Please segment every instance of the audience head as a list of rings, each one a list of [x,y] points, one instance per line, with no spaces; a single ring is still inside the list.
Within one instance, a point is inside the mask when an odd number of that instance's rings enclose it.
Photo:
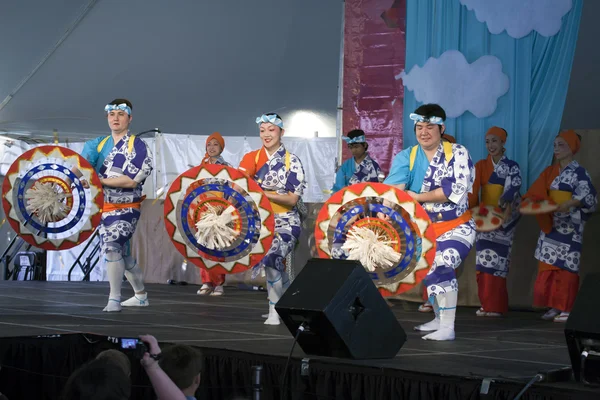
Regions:
[[[196,348],[186,345],[172,345],[162,350],[159,364],[161,368],[177,386],[183,391],[193,394],[200,384],[200,379],[203,368],[203,357],[201,352]]]
[[[113,361],[107,358],[95,359],[85,364],[74,372],[69,378],[66,384],[61,397],[62,400],[125,400],[129,399],[131,392],[131,383],[129,378],[123,370]]]
[[[127,376],[131,376],[131,363],[129,359],[123,352],[114,349],[110,349],[99,353],[96,359],[102,359],[110,361],[123,370]]]

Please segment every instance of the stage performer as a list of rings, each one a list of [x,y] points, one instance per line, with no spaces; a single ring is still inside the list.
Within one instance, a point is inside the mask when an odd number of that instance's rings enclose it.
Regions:
[[[359,129],[349,131],[346,137],[341,137],[346,143],[351,152],[353,157],[345,161],[336,173],[335,180],[332,191],[334,193],[344,188],[344,187],[363,182],[379,182],[380,176],[383,180],[383,174],[377,162],[372,159],[367,152],[368,148],[364,131]]]
[[[265,268],[269,303],[269,313],[265,325],[280,325],[280,319],[275,309],[276,304],[289,284],[289,278],[285,268],[284,261],[287,255],[293,251],[301,232],[301,223],[297,205],[302,196],[306,186],[304,169],[300,160],[297,156],[287,151],[281,140],[284,134],[284,125],[280,116],[274,113],[269,113],[257,118],[256,122],[259,126],[261,140],[263,145],[261,149],[249,153],[244,156],[238,169],[247,174],[257,182],[265,192],[272,205],[275,216],[275,235],[270,248],[263,260],[253,269],[253,277],[257,276],[261,268]]]
[[[134,233],[140,217],[141,204],[145,197],[142,193],[142,186],[151,173],[153,166],[152,154],[144,141],[132,135],[129,130],[132,117],[132,103],[125,99],[115,99],[104,108],[112,135],[99,138],[86,142],[81,155],[94,167],[103,186],[104,198],[104,205],[101,224],[99,228],[102,253],[106,261],[110,290],[108,305],[102,310],[108,312],[121,312],[121,306],[148,306],[149,302],[143,281],[143,272],[132,256],[130,240]],[[136,294],[126,301],[121,302],[121,288],[124,273]],[[76,175],[81,178],[81,172],[74,169]]]
[[[401,152],[395,156],[389,176],[384,182],[406,191],[423,206],[432,220],[437,238],[437,250],[433,265],[424,281],[435,312],[435,319],[428,323],[415,327],[416,331],[431,332],[422,338],[426,340],[451,340],[455,338],[454,325],[458,291],[458,285],[455,270],[467,256],[474,242],[475,236],[475,225],[468,207],[468,194],[472,189],[475,173],[473,164],[467,149],[461,145],[441,141],[445,126],[446,113],[438,104],[425,104],[416,109],[410,117],[413,121],[418,144]]]
[[[581,256],[584,225],[597,207],[597,193],[587,171],[572,157],[579,151],[581,142],[579,136],[572,130],[559,133],[554,142],[554,154],[556,162],[544,170],[525,195],[524,198],[534,201],[551,199],[560,205],[553,214],[541,214],[536,216],[541,230],[534,256],[539,261],[537,278],[534,287],[534,306],[551,308],[541,317],[545,320],[552,320],[556,322],[566,322],[575,300],[579,284],[579,267]]]
[[[419,312],[424,312],[424,313],[433,311],[433,307],[430,301],[429,302],[429,297],[427,291],[427,287],[423,285],[423,292],[422,296],[424,301],[424,303],[419,306],[418,309]],[[442,142],[457,143],[456,138],[453,136],[446,133],[445,132],[442,136]]]
[[[520,217],[519,209],[520,203],[520,191],[522,180],[518,163],[509,159],[504,155],[505,151],[504,145],[507,138],[507,132],[502,128],[494,126],[487,131],[485,139],[488,156],[475,164],[476,174],[473,189],[473,193],[469,195],[470,208],[477,207],[480,203],[488,206],[499,207],[503,210],[503,224],[497,229],[490,232],[478,232],[476,236],[476,264],[478,291],[481,307],[476,313],[477,316],[488,317],[498,317],[508,312],[508,296],[506,280],[510,264],[512,243],[515,230]]]
[[[225,147],[225,141],[219,132],[215,132],[206,139],[206,154],[202,160],[201,165],[211,164],[224,165],[231,167],[231,165],[225,161],[221,155]],[[210,272],[204,269],[201,269],[201,277],[203,285],[197,293],[200,295],[206,295],[219,296],[224,294],[224,289],[223,285],[225,281],[225,274]]]

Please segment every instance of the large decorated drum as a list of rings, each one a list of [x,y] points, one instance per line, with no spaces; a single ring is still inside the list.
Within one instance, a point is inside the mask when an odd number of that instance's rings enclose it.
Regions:
[[[4,212],[8,221],[17,234],[29,244],[47,250],[62,250],[72,248],[88,239],[100,223],[104,197],[100,180],[92,166],[78,154],[70,149],[58,146],[40,146],[27,151],[20,156],[9,168],[2,186]],[[73,172],[76,168],[82,173],[81,179]]]
[[[269,201],[258,184],[240,171],[224,165],[209,164],[191,168],[177,177],[169,188],[164,205],[165,224],[168,233],[178,251],[187,259],[199,267],[218,273],[235,273],[242,272],[258,264],[269,250],[274,236],[274,215]]]
[[[323,206],[317,218],[315,230],[315,240],[319,256],[324,258],[349,259],[360,261],[384,296],[392,296],[408,291],[419,284],[432,267],[435,256],[436,243],[434,229],[427,213],[410,195],[396,188],[380,183],[359,183],[345,188],[333,194]]]

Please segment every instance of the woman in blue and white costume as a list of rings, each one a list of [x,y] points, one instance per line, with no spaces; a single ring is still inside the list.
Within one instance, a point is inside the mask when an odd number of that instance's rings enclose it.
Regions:
[[[121,306],[148,306],[149,304],[143,281],[143,271],[131,255],[130,240],[134,233],[141,214],[142,190],[143,184],[152,171],[152,155],[144,141],[130,134],[129,127],[132,117],[132,105],[127,99],[115,99],[104,108],[112,135],[102,137],[86,142],[81,154],[95,169],[103,186],[104,204],[100,228],[101,250],[106,262],[110,291],[108,303],[102,311],[111,312],[121,311]],[[124,273],[134,290],[136,295],[121,303],[121,289]],[[81,172],[74,169],[76,175],[81,176]]]
[[[438,104],[425,104],[416,109],[410,117],[415,123],[415,129],[418,145],[402,151],[394,158],[389,176],[383,183],[395,186],[409,194],[424,207],[432,221],[436,235],[436,254],[433,265],[424,281],[435,313],[435,319],[428,323],[415,327],[415,330],[431,333],[422,338],[426,340],[451,340],[455,339],[454,324],[458,291],[458,285],[455,270],[467,256],[475,240],[475,225],[468,207],[468,194],[472,189],[475,173],[473,162],[466,148],[460,145],[442,141],[446,116],[445,112]]]
[[[345,161],[341,166],[336,173],[335,180],[332,191],[332,194],[346,187],[357,183],[368,182],[379,182],[384,176],[378,163],[370,157],[367,152],[368,148],[364,131],[359,129],[349,131],[346,137],[341,137],[346,143],[351,152],[353,157]]]
[[[261,149],[246,154],[240,163],[239,170],[251,177],[261,186],[270,202],[275,216],[275,236],[267,253],[258,265],[254,267],[253,276],[256,276],[260,269],[265,268],[269,301],[269,312],[265,325],[280,325],[280,319],[275,309],[275,305],[289,285],[289,278],[286,272],[284,262],[287,255],[293,251],[301,233],[301,221],[297,206],[306,187],[304,170],[300,159],[295,155],[287,151],[281,141],[285,131],[282,119],[279,115],[271,113],[257,118],[256,122],[259,126],[261,140],[263,145]]]

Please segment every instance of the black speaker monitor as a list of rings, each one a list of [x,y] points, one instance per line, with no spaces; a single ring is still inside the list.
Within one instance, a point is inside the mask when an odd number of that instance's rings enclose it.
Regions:
[[[357,359],[375,359],[394,358],[406,340],[406,334],[362,265],[357,261],[325,259],[311,259],[292,283],[275,307],[281,318],[292,334],[295,335],[300,325],[304,323],[309,329],[299,335],[298,344],[306,354],[333,357]]]
[[[600,384],[600,310],[599,306],[600,284],[600,274],[588,274],[585,279],[578,293],[572,310],[566,323],[565,332],[567,344],[575,379],[578,381],[590,384]]]

